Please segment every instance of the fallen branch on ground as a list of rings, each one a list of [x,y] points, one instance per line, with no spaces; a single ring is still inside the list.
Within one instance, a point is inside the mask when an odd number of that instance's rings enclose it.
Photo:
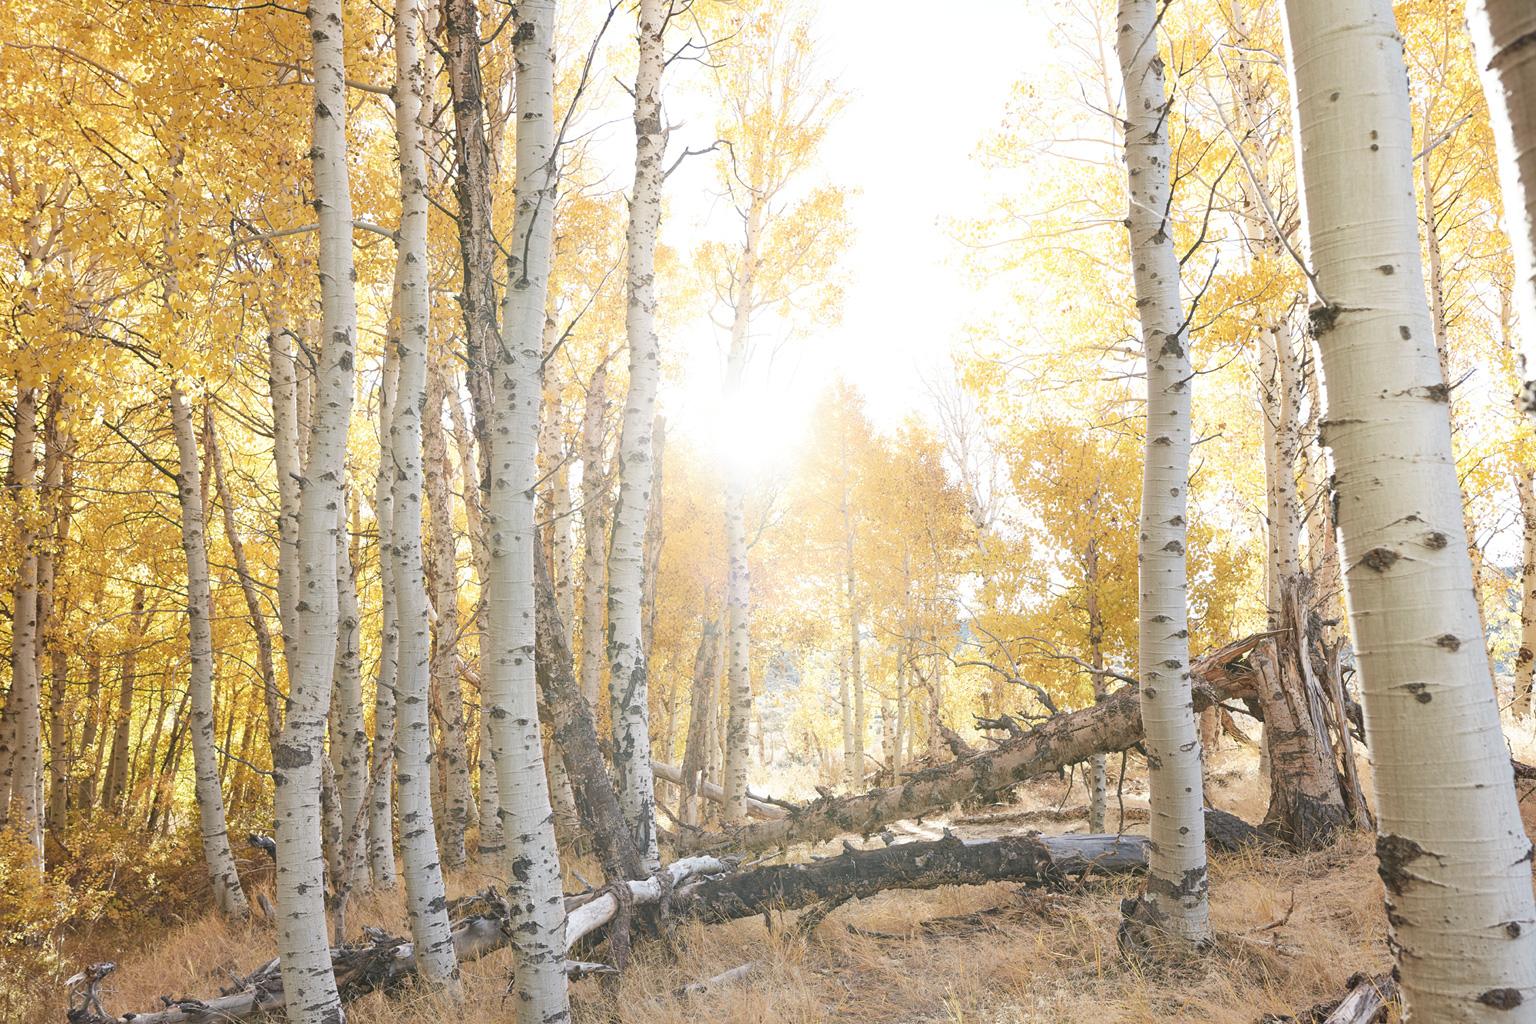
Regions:
[[[937,813],[966,800],[982,799],[1032,777],[1056,772],[1064,766],[1088,760],[1095,753],[1122,750],[1140,741],[1143,735],[1138,695],[1133,687],[1125,687],[1097,704],[1075,712],[1054,716],[1021,736],[961,760],[914,773],[901,784],[841,798],[822,798],[779,820],[765,821],[732,830],[679,837],[682,847],[696,851],[736,850],[755,851],[802,842],[821,842],[844,834],[869,835],[890,822]],[[1226,697],[1241,695],[1252,678],[1241,660],[1266,638],[1266,634],[1250,637],[1211,652],[1193,663],[1196,711]]]
[[[273,958],[223,991],[220,996],[208,999],[162,997],[162,1009],[113,1017],[105,1015],[100,1000],[100,985],[115,965],[97,964],[71,979],[67,1020],[72,1024],[226,1024],[282,1009],[285,1005],[279,962]],[[331,955],[337,987],[343,1001],[352,1000],[377,989],[394,987],[417,971],[411,940],[372,931],[367,942],[332,948]],[[459,962],[479,959],[510,944],[507,907],[498,893],[492,890],[454,903],[453,910],[463,915],[452,922],[452,940]],[[725,871],[729,865],[711,856],[678,860],[665,869],[668,885],[656,878],[627,883],[631,901],[635,906],[658,902],[664,890],[687,892],[679,887],[699,877]],[[579,904],[568,911],[567,950],[614,919],[619,903],[613,891],[601,890],[567,900]],[[576,975],[597,973],[597,964],[574,963]]]
[[[743,979],[758,967],[758,961],[749,961],[708,979],[683,986],[675,991],[674,995],[680,997],[697,996]]]
[[[1358,972],[1346,982],[1346,993],[1341,998],[1320,1003],[1293,1016],[1265,1014],[1258,1024],[1371,1024],[1385,1017],[1388,1006],[1398,1000],[1397,983],[1388,972],[1372,976]]]

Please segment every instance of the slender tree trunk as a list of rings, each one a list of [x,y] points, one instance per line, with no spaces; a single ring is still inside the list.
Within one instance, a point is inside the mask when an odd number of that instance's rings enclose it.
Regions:
[[[269,739],[275,740],[281,728],[281,700],[273,654],[273,641],[256,582],[251,572],[243,539],[237,524],[232,494],[226,477],[211,404],[204,404],[204,420],[205,456],[221,508],[224,532],[230,547],[246,605],[248,618],[257,644],[257,666],[263,689],[263,697],[267,715]]]
[[[599,706],[604,660],[603,640],[605,627],[606,547],[608,542],[607,475],[604,441],[607,404],[607,363],[605,359],[596,368],[588,384],[584,409],[580,446],[582,465],[583,569],[580,678],[583,694],[595,710]]]
[[[142,584],[135,587],[129,621],[129,645],[121,654],[119,669],[119,692],[112,733],[111,748],[102,795],[102,806],[109,811],[120,811],[128,790],[130,749],[130,733],[138,649],[144,629],[145,590]]]
[[[1186,584],[1187,498],[1190,449],[1190,365],[1180,291],[1180,268],[1169,220],[1171,159],[1166,124],[1168,109],[1156,31],[1159,10],[1155,0],[1120,0],[1117,44],[1126,96],[1125,147],[1130,189],[1130,245],[1145,352],[1147,380],[1147,437],[1140,534],[1139,670],[1142,717],[1145,726],[1151,809],[1149,872],[1144,892],[1127,913],[1122,934],[1134,943],[1170,941],[1179,946],[1202,946],[1210,941],[1201,755],[1191,699]]]
[[[1099,602],[1100,580],[1098,537],[1092,537],[1088,542],[1084,556],[1085,601],[1089,624],[1088,632],[1090,663],[1093,667],[1092,684],[1095,703],[1102,701],[1107,694],[1103,655],[1103,620]],[[1089,831],[1096,834],[1104,833],[1107,799],[1106,754],[1098,751],[1091,760]],[[1090,500],[1088,515],[1092,521],[1098,522],[1099,493],[1096,489]]]
[[[1467,18],[1485,93],[1498,154],[1504,218],[1514,261],[1513,301],[1521,331],[1521,355],[1518,370],[1523,379],[1517,402],[1528,415],[1536,416],[1536,298],[1536,49],[1529,45],[1536,32],[1536,9],[1521,0],[1466,0]]]
[[[1388,0],[1286,0],[1285,19],[1295,98],[1305,223],[1318,296],[1311,319],[1327,385],[1326,442],[1332,451],[1339,530],[1377,794],[1379,870],[1387,889],[1389,927],[1408,1013],[1414,1020],[1507,1021],[1536,1020],[1536,932],[1529,863],[1532,847],[1523,830],[1478,625],[1447,404],[1426,301],[1414,204],[1409,96],[1401,46]]]
[[[715,620],[706,620],[701,623],[700,639],[695,659],[690,698],[690,714],[682,767],[682,792],[680,812],[685,824],[697,826],[701,820],[702,798],[700,794],[705,777],[711,718],[718,699],[717,686],[719,667],[720,632]]]
[[[39,632],[38,607],[38,568],[36,523],[36,389],[18,385],[15,424],[7,485],[18,530],[15,552],[19,565],[11,595],[12,627],[11,654],[11,685],[4,714],[12,724],[7,735],[12,745],[10,757],[0,756],[0,790],[0,817],[27,836],[36,852],[35,867],[42,868],[42,811],[39,791],[41,763],[40,682],[38,676]]]
[[[331,713],[331,755],[335,777],[340,841],[334,852],[337,871],[333,878],[338,892],[363,887],[366,870],[366,820],[369,782],[369,745],[364,719],[360,643],[361,627],[354,542],[347,529],[347,507],[344,500],[340,521],[337,558],[338,614],[338,638]]]
[[[540,398],[539,382],[557,181],[553,93],[553,0],[523,0],[516,9],[511,27],[517,75],[516,187],[513,235],[510,241],[501,339],[492,366],[493,390],[491,480],[487,535],[490,549],[486,634],[491,656],[482,668],[504,834],[509,842],[502,869],[522,882],[511,895],[510,919],[516,956],[514,974],[520,1024],[562,1020],[569,1013],[564,968],[564,912],[559,861],[543,762],[534,670],[536,544],[533,495]]]
[[[353,402],[356,312],[352,240],[353,220],[347,163],[345,62],[341,0],[310,0],[308,15],[313,48],[314,108],[312,159],[315,201],[320,223],[318,272],[322,302],[322,339],[298,512],[299,628],[290,657],[290,701],[283,731],[274,754],[277,869],[278,946],[289,1015],[292,1024],[334,1024],[342,1018],[328,944],[318,797],[338,628],[337,583],[338,528],[342,509],[347,431]]]
[[[430,331],[430,298],[428,276],[428,205],[423,110],[427,92],[425,45],[429,19],[420,0],[395,0],[395,45],[397,64],[395,102],[402,210],[398,256],[399,274],[398,390],[390,425],[390,448],[397,470],[393,490],[394,531],[392,557],[400,628],[398,652],[396,766],[400,800],[399,819],[408,915],[421,976],[436,984],[456,980],[457,966],[449,928],[430,788],[431,735],[428,714],[431,642],[422,545],[423,444],[422,420],[426,399],[426,365]],[[440,406],[429,414],[440,417]]]
[[[1516,468],[1515,481],[1519,504],[1522,533],[1522,559],[1520,575],[1520,643],[1515,660],[1513,715],[1518,719],[1529,717],[1532,710],[1533,692],[1536,688],[1536,476],[1531,469],[1522,466]]]
[[[101,702],[102,679],[100,657],[94,646],[88,646],[84,656],[87,677],[86,714],[80,747],[82,756],[91,755],[91,763],[76,781],[75,806],[88,813],[95,807],[99,780],[103,761],[105,731],[102,727],[104,717]]]
[[[430,505],[430,540],[426,547],[427,579],[432,583],[436,624],[431,659],[432,688],[439,698],[441,710],[441,739],[435,763],[445,783],[444,820],[440,823],[444,863],[452,869],[463,865],[466,859],[466,834],[470,821],[473,800],[469,771],[463,697],[459,674],[458,642],[461,628],[458,605],[458,575],[452,519],[451,473],[442,423],[444,377],[435,368],[430,371],[422,420],[423,454],[427,495]]]
[[[370,774],[373,781],[369,794],[368,859],[373,886],[391,890],[397,881],[394,848],[394,811],[392,785],[395,763],[396,720],[400,630],[394,551],[396,531],[393,486],[395,460],[392,447],[392,429],[397,401],[399,362],[399,342],[394,336],[386,342],[379,396],[378,426],[380,455],[375,482],[374,508],[378,538],[380,585],[380,647],[375,689],[375,715]],[[398,286],[396,290],[396,331],[398,327]]]
[[[173,384],[168,400],[179,458],[178,491],[182,530],[182,544],[187,566],[190,667],[189,687],[193,757],[203,854],[211,877],[215,908],[227,916],[243,919],[250,913],[230,847],[214,737],[212,603],[207,554],[201,473],[192,414],[186,395]]]
[[[626,322],[629,356],[629,385],[619,446],[619,484],[608,563],[608,653],[615,774],[622,811],[642,855],[645,871],[654,872],[661,868],[656,836],[654,782],[651,766],[648,669],[643,641],[642,603],[645,574],[645,539],[654,471],[652,446],[660,357],[655,322],[656,307],[654,257],[660,220],[665,136],[661,112],[661,81],[665,58],[662,38],[667,14],[662,0],[640,0],[638,7],[639,62],[634,95],[635,167],[626,242],[628,299]]]
[[[38,619],[40,639],[39,662],[46,651],[50,665],[49,681],[48,776],[46,821],[50,830],[62,831],[67,825],[71,764],[68,718],[65,713],[69,674],[64,602],[56,600],[56,583],[68,543],[72,513],[73,470],[70,461],[72,444],[66,428],[68,413],[57,377],[50,388],[44,423],[44,463],[42,481],[42,504],[51,534],[39,553],[39,590]]]

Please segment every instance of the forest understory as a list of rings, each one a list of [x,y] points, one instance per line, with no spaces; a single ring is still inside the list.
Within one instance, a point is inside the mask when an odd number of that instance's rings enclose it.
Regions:
[[[1059,892],[1004,883],[885,893],[833,910],[808,937],[796,925],[798,913],[719,924],[680,921],[670,938],[638,939],[624,972],[572,985],[572,1017],[583,1024],[683,1024],[691,1021],[880,1024],[1177,1021],[1246,1024],[1338,999],[1352,975],[1391,969],[1372,836],[1351,832],[1327,850],[1299,855],[1253,850],[1211,857],[1214,947],[1185,963],[1146,965],[1126,959],[1116,944],[1122,901],[1143,884],[1138,876],[1093,879]],[[113,1013],[159,1009],[162,997],[206,996],[276,953],[270,924],[260,920],[244,925],[210,914],[182,923],[145,924],[129,934],[103,932],[64,940],[70,965],[118,955],[122,959],[102,989],[103,1005]],[[1010,803],[892,825],[895,843],[1014,834],[1085,832],[1082,780],[1050,777],[1021,786]],[[363,996],[347,1006],[352,1024],[434,1024],[446,1020],[496,1020],[507,1011],[509,955],[504,951],[461,965],[465,999],[460,1007],[412,984]],[[1255,749],[1227,741],[1206,766],[1211,805],[1250,821],[1262,819],[1268,795]],[[1132,754],[1117,801],[1118,759],[1112,759],[1108,825],[1114,829],[1123,803],[1126,834],[1146,831],[1147,794],[1143,764]],[[63,1019],[63,965],[45,975],[0,981],[25,986],[18,1024],[56,1024]],[[350,910],[348,930],[409,933],[400,891],[363,895]],[[472,894],[497,881],[475,862],[447,877],[450,898]],[[849,838],[794,852],[800,860],[838,853],[844,841],[879,847],[883,840]],[[252,899],[272,886],[257,856],[244,858]],[[699,993],[682,990],[748,964],[751,971]],[[1511,734],[1517,756],[1536,754],[1536,738],[1519,729]],[[579,892],[596,868],[578,862],[566,890]],[[1536,823],[1536,794],[1521,791],[1527,828]]]

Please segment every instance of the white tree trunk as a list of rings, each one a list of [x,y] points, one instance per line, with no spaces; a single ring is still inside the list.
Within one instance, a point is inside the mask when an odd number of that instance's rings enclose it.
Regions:
[[[655,322],[656,307],[654,257],[660,219],[665,136],[661,111],[661,81],[665,58],[662,39],[666,11],[662,0],[640,0],[638,11],[639,59],[635,90],[634,126],[636,141],[634,182],[630,199],[626,250],[628,299],[626,322],[629,356],[629,386],[619,446],[619,485],[608,563],[608,653],[615,775],[621,809],[639,850],[645,871],[659,870],[650,741],[648,667],[643,642],[642,602],[645,570],[645,536],[650,506],[654,467],[652,446],[660,357]]]
[[[534,566],[536,554],[533,489],[539,419],[542,348],[557,181],[553,95],[553,28],[555,5],[551,0],[525,0],[516,7],[513,23],[517,118],[515,212],[508,252],[508,281],[503,309],[503,334],[493,365],[492,447],[488,534],[491,559],[486,606],[489,661],[484,667],[484,698],[497,774],[502,824],[508,847],[502,870],[522,883],[509,894],[515,958],[514,979],[520,1024],[563,1020],[569,1014],[564,967],[564,912],[560,869],[542,753],[533,657],[535,640]]]
[[[189,638],[189,721],[194,761],[195,789],[203,854],[209,870],[215,906],[222,914],[244,919],[250,911],[230,848],[215,745],[213,699],[214,658],[212,634],[212,599],[207,555],[202,480],[193,421],[186,394],[173,384],[168,398],[179,459],[177,483],[182,533],[182,545],[187,567]]]
[[[472,814],[473,804],[458,653],[461,625],[458,606],[458,577],[452,503],[451,475],[442,422],[445,383],[440,369],[434,366],[430,371],[422,423],[425,480],[430,509],[426,557],[436,619],[431,661],[432,686],[441,707],[440,741],[435,762],[445,782],[444,820],[441,824],[444,863],[451,868],[462,866],[466,858],[466,835]]]
[[[1522,560],[1520,576],[1520,645],[1515,658],[1512,713],[1518,719],[1530,716],[1533,702],[1533,687],[1536,683],[1536,477],[1530,469],[1518,466],[1515,473],[1522,531]]]
[[[319,796],[324,733],[331,692],[337,628],[337,530],[342,503],[347,433],[353,399],[356,315],[352,238],[353,220],[347,164],[345,65],[341,0],[311,0],[308,11],[313,48],[314,118],[312,154],[315,200],[320,225],[318,270],[322,300],[322,329],[316,394],[311,410],[298,520],[299,626],[290,658],[290,700],[283,732],[274,754],[277,867],[278,944],[289,1016],[293,1024],[335,1024],[343,1018],[332,969],[327,932]]]
[[[727,822],[744,821],[748,781],[752,700],[750,672],[750,579],[745,520],[745,480],[739,467],[727,467],[724,484],[725,532],[727,563],[726,599],[727,611],[727,715],[725,725],[722,783],[727,795],[722,815]],[[739,398],[750,349],[750,332],[754,301],[754,282],[765,209],[761,199],[754,195],[749,207],[734,308],[725,382],[726,405],[730,408]]]
[[[1518,400],[1525,413],[1536,416],[1536,306],[1536,49],[1529,44],[1536,35],[1536,8],[1524,0],[1466,0],[1467,15],[1496,141],[1504,203],[1504,226],[1510,240],[1514,263],[1514,304],[1520,326],[1522,355],[1519,368],[1523,381]]]
[[[43,857],[40,787],[41,753],[40,690],[38,670],[38,585],[34,530],[36,483],[36,389],[18,384],[14,435],[7,483],[18,531],[16,546],[18,569],[12,591],[11,685],[5,709],[10,755],[0,766],[7,774],[1,779],[5,793],[0,799],[0,818],[27,835],[36,853],[35,866],[42,869]]]
[[[580,447],[582,466],[583,568],[580,679],[582,691],[595,715],[600,697],[604,662],[605,601],[608,531],[606,461],[604,454],[604,440],[607,404],[607,360],[598,365],[589,381],[584,408]]]
[[[1299,133],[1304,219],[1318,291],[1312,321],[1326,385],[1325,442],[1331,449],[1350,620],[1358,654],[1377,801],[1379,870],[1387,889],[1388,919],[1409,1015],[1424,1021],[1536,1021],[1536,914],[1531,887],[1531,846],[1523,830],[1478,624],[1446,400],[1426,301],[1415,212],[1409,96],[1402,49],[1389,0],[1286,0],[1285,12]]]
[[[393,772],[398,676],[399,623],[396,582],[392,554],[395,538],[393,489],[394,461],[390,438],[397,393],[399,364],[397,340],[391,338],[386,342],[379,395],[378,427],[380,455],[375,482],[374,511],[378,541],[380,584],[380,646],[375,685],[375,717],[370,770],[373,781],[369,797],[368,858],[373,884],[380,889],[393,889],[396,879],[394,844]],[[395,319],[398,327],[398,283],[397,279]]]
[[[349,504],[345,490],[339,524],[337,559],[338,637],[330,718],[331,738],[330,753],[336,785],[339,842],[333,852],[333,886],[338,892],[364,888],[367,861],[367,807],[369,779],[369,744],[364,722],[361,649],[361,619],[351,536],[348,528]]]
[[[1145,355],[1147,382],[1146,451],[1139,546],[1140,584],[1138,658],[1142,715],[1145,726],[1151,811],[1148,877],[1145,891],[1126,922],[1136,936],[1201,946],[1210,940],[1203,802],[1202,758],[1191,695],[1188,640],[1186,562],[1191,373],[1180,291],[1180,269],[1169,218],[1171,189],[1166,96],[1157,39],[1157,0],[1120,0],[1117,45],[1125,91],[1125,149],[1130,191],[1130,246]]]
[[[399,795],[400,834],[408,916],[421,976],[439,984],[456,979],[457,967],[446,910],[445,887],[438,855],[430,779],[431,733],[428,711],[431,642],[423,556],[423,419],[431,301],[428,278],[428,205],[423,110],[427,87],[424,44],[429,30],[422,0],[395,0],[395,45],[397,65],[395,103],[402,211],[398,246],[399,276],[398,389],[390,427],[390,445],[396,471],[392,494],[394,522],[392,560],[400,627],[397,659],[395,756]]]

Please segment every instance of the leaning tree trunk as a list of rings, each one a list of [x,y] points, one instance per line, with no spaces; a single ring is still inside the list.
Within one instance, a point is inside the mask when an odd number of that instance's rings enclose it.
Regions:
[[[210,875],[215,906],[222,914],[244,919],[250,912],[230,847],[214,737],[212,607],[202,494],[202,481],[194,426],[187,396],[174,384],[168,398],[179,460],[177,480],[183,550],[187,566],[187,582],[190,660],[188,685],[196,796],[203,853]]]
[[[645,574],[645,536],[650,506],[654,466],[652,446],[660,362],[655,320],[656,305],[654,257],[660,219],[665,137],[661,112],[661,80],[665,59],[662,37],[666,21],[663,0],[640,0],[638,8],[639,56],[633,121],[636,138],[635,170],[626,243],[628,299],[626,325],[629,353],[629,388],[623,415],[619,452],[619,486],[608,558],[608,650],[614,764],[622,809],[649,874],[660,867],[656,835],[654,781],[651,766],[648,669],[643,640],[642,600]]]
[[[1326,441],[1332,451],[1337,513],[1352,631],[1357,648],[1377,800],[1379,869],[1386,886],[1389,927],[1409,1015],[1424,1020],[1495,1021],[1536,1020],[1536,907],[1532,898],[1529,841],[1524,834],[1475,608],[1449,414],[1426,301],[1414,204],[1410,103],[1402,49],[1389,0],[1286,0],[1285,12],[1299,135],[1304,219],[1318,294],[1311,318],[1327,390]]]
[[[421,0],[395,0],[395,43],[397,70],[395,105],[402,210],[398,253],[399,271],[398,389],[390,427],[390,446],[396,471],[392,493],[394,521],[392,563],[400,628],[397,660],[395,749],[401,845],[408,917],[422,976],[433,983],[455,980],[457,967],[445,906],[445,887],[438,855],[430,777],[431,739],[428,705],[430,677],[430,633],[422,546],[423,444],[421,422],[425,400],[431,300],[428,277],[428,204],[423,114],[427,91],[425,47],[429,21]]]
[[[491,489],[487,511],[491,560],[486,605],[489,660],[482,668],[503,828],[509,846],[502,869],[520,880],[511,911],[519,1021],[526,1024],[562,1019],[569,1013],[564,968],[564,919],[559,862],[543,760],[534,669],[536,540],[533,491],[541,390],[539,384],[557,179],[554,121],[553,0],[525,0],[516,7],[512,25],[517,108],[515,214],[510,242],[501,340],[493,364]]]
[[[1536,314],[1536,47],[1529,45],[1536,36],[1536,8],[1523,0],[1466,0],[1467,13],[1499,157],[1505,224],[1514,259],[1514,305],[1523,334],[1519,367],[1523,380],[1518,400],[1524,412],[1536,418]]]
[[[1190,697],[1186,562],[1191,368],[1180,293],[1180,266],[1169,219],[1171,158],[1167,130],[1168,107],[1157,40],[1158,4],[1153,0],[1120,0],[1117,46],[1126,95],[1125,146],[1130,188],[1130,245],[1145,354],[1147,381],[1147,429],[1140,535],[1139,669],[1142,718],[1145,726],[1151,809],[1151,852],[1146,890],[1128,910],[1124,935],[1133,941],[1170,940],[1183,945],[1204,945],[1210,938],[1203,809],[1202,755]]]
[[[278,945],[293,1024],[335,1024],[342,1012],[332,971],[327,931],[319,800],[321,765],[338,627],[337,536],[343,499],[347,432],[353,402],[356,310],[352,241],[353,219],[347,163],[345,62],[341,0],[311,0],[308,12],[313,49],[314,107],[312,158],[315,202],[320,222],[318,271],[322,304],[322,337],[298,515],[298,622],[295,656],[290,655],[290,702],[282,735],[274,752],[277,871]]]

